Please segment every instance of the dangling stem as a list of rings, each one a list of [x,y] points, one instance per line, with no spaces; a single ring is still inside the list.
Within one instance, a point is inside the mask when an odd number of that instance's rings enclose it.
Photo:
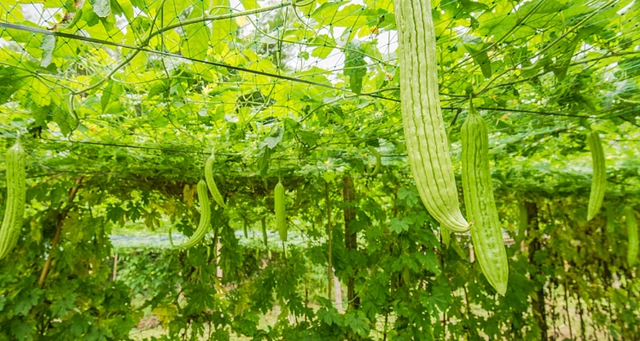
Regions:
[[[324,185],[325,189],[325,198],[327,210],[327,227],[328,261],[328,281],[327,285],[328,295],[328,299],[332,302],[332,288],[334,284],[332,264],[332,235],[331,212],[331,207],[330,196],[329,185],[326,181]]]

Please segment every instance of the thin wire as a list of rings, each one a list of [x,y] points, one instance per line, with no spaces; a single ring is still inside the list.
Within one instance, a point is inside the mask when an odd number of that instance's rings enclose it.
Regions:
[[[197,63],[225,68],[231,70],[239,71],[293,82],[300,83],[326,88],[337,91],[349,92],[353,92],[350,88],[338,87],[328,84],[320,83],[304,79],[265,72],[232,65],[224,63],[210,61],[189,57],[179,54],[148,49],[143,47],[121,44],[99,39],[79,36],[65,33],[48,31],[37,28],[0,22],[1,27],[54,36],[60,36],[65,38],[72,39],[132,49],[141,52],[146,52],[154,54],[186,60]],[[359,95],[390,101],[398,102],[398,99],[381,96],[364,92]],[[108,77],[82,90],[72,92],[76,95],[90,90],[102,84]],[[130,55],[112,71],[113,73],[131,61],[133,57]]]

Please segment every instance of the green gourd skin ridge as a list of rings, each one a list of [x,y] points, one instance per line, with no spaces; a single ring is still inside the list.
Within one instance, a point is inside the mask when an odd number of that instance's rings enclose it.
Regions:
[[[25,161],[25,152],[18,139],[14,145],[7,150],[6,155],[7,202],[2,223],[0,230],[0,259],[4,259],[16,245],[19,238],[22,227],[24,217],[26,201],[26,184]]]
[[[460,206],[445,125],[440,106],[437,69],[438,61],[436,50],[435,29],[429,0],[395,0],[396,20],[398,31],[400,74],[400,91],[403,126],[410,166],[421,199],[430,215],[443,226],[458,234],[470,230],[470,225],[461,213]]]
[[[279,181],[274,190],[274,208],[276,220],[276,225],[281,241],[286,242],[287,240],[287,223],[286,219],[285,198],[285,190],[283,184]]]
[[[200,180],[197,185],[197,193],[200,206],[200,219],[199,224],[196,230],[193,234],[181,247],[186,248],[190,248],[200,243],[204,238],[206,234],[211,228],[211,204],[209,200],[207,184],[204,180]]]
[[[597,132],[589,132],[587,135],[587,142],[591,152],[592,157],[593,173],[591,185],[590,197],[589,197],[587,221],[592,220],[598,213],[602,205],[606,189],[606,174],[605,159],[601,140]]]
[[[206,183],[212,196],[214,200],[220,207],[225,208],[226,206],[222,196],[219,191],[215,182],[213,175],[213,166],[215,159],[215,152],[213,148],[211,154],[206,161],[205,166],[205,171],[204,169]]]
[[[462,183],[467,216],[473,224],[470,232],[476,258],[487,280],[501,296],[506,293],[508,280],[508,261],[503,239],[501,226],[495,202],[489,161],[488,134],[485,122],[472,108],[461,128],[462,146]]]

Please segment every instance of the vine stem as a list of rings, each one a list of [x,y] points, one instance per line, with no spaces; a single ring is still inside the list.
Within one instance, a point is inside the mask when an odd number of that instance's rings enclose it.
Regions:
[[[118,258],[118,253],[115,253],[114,255],[114,259],[112,275],[112,281],[116,281],[117,275],[117,270]]]
[[[387,339],[387,335],[388,321],[388,317],[389,313],[387,310],[385,313],[384,325],[383,340],[384,341],[388,340]]]
[[[70,191],[67,202],[67,205],[64,209],[58,216],[56,226],[56,230],[52,241],[51,248],[52,251],[58,246],[61,233],[64,222],[69,212],[72,207],[71,204],[74,199],[81,184],[83,180],[83,176],[79,176],[76,180],[74,186]],[[45,262],[38,283],[39,287],[43,289],[45,281],[50,269],[52,262],[53,258],[51,252]]]
[[[584,318],[584,314],[582,306],[580,294],[580,290],[578,290],[577,301],[579,314],[580,320],[580,332],[582,339],[582,340],[586,340],[586,328]]]
[[[328,299],[332,302],[332,288],[334,284],[333,272],[332,265],[332,230],[333,232],[331,221],[331,212],[330,191],[328,182],[325,181],[324,187],[325,191],[325,196],[327,211],[327,232],[328,256],[328,281],[327,285],[328,295]]]
[[[571,322],[571,317],[569,311],[568,289],[568,284],[566,283],[565,282],[564,289],[565,309],[567,317],[567,321],[569,329],[569,335],[571,340],[573,340],[573,334]]]
[[[467,330],[467,340],[471,340],[471,331],[469,327],[470,324],[471,312],[468,294],[468,291],[466,285],[463,288],[465,296],[466,309],[467,321],[466,332]]]

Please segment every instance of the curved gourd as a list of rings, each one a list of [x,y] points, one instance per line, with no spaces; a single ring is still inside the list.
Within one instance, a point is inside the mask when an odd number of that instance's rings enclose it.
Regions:
[[[379,173],[382,164],[381,157],[380,153],[372,146],[368,145],[367,147],[370,152],[375,156],[376,160],[376,164],[374,168],[369,174],[369,176],[375,176]]]
[[[507,289],[508,275],[508,262],[499,219],[494,197],[489,161],[487,128],[484,121],[472,108],[461,129],[462,147],[462,183],[467,215],[473,223],[473,227],[470,232],[476,257],[486,278],[499,294],[504,295]]]
[[[606,189],[606,172],[604,155],[601,140],[597,132],[589,132],[587,136],[587,142],[591,151],[592,156],[593,174],[590,194],[588,206],[588,212],[587,221],[593,219],[600,209],[602,205]]]
[[[439,102],[435,35],[430,0],[395,0],[396,21],[398,29],[399,42],[400,84],[401,105],[404,131],[410,166],[422,201],[428,211],[440,224],[454,232],[467,232],[470,226],[461,213],[446,132]]]
[[[208,195],[207,183],[201,179],[197,185],[197,190],[198,198],[200,206],[200,219],[199,224],[196,230],[190,238],[184,243],[181,246],[185,248],[189,248],[194,246],[201,242],[204,238],[206,234],[210,229],[211,225],[211,207]]]
[[[274,208],[276,220],[276,226],[281,240],[286,242],[287,238],[287,227],[285,205],[285,190],[280,180],[274,189]]]
[[[205,166],[205,171],[204,169],[206,183],[212,196],[214,200],[220,207],[225,208],[226,206],[224,202],[223,198],[218,189],[213,176],[213,166],[215,159],[215,152],[212,147],[212,152],[206,161]]]
[[[3,259],[17,244],[22,226],[25,209],[26,197],[25,152],[18,140],[12,147],[7,150],[6,157],[7,203],[2,224],[0,228],[0,259]]]

